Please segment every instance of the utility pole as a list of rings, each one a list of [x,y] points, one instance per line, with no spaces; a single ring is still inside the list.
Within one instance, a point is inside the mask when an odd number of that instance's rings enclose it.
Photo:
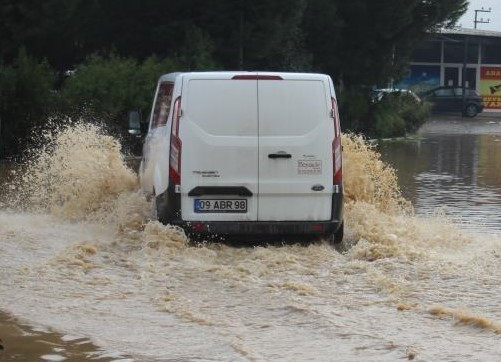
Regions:
[[[467,73],[468,53],[468,36],[466,35],[464,39],[464,57],[463,61],[462,78],[462,107],[465,107],[466,101],[466,81]]]
[[[491,8],[490,8],[487,10],[486,11],[483,7],[480,9],[474,10],[475,12],[474,29],[477,29],[477,24],[483,24],[490,23],[490,19],[483,20],[485,19],[481,18],[479,19],[481,20],[477,20],[478,18],[478,13],[480,12],[489,13],[491,12]]]

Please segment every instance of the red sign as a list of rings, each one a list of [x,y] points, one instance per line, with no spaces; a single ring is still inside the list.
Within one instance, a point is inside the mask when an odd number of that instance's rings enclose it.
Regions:
[[[501,80],[501,67],[481,67],[481,79],[490,80]]]
[[[501,67],[481,67],[480,87],[480,91],[483,99],[484,105],[486,109],[501,109]]]

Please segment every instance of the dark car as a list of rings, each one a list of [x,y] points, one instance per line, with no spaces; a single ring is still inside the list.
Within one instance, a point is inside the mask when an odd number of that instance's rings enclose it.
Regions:
[[[463,88],[459,87],[447,87],[438,87],[420,94],[421,98],[431,103],[433,111],[440,112],[461,112],[464,116],[471,117],[475,117],[477,114],[482,112],[484,107],[481,95],[476,90],[470,89],[465,89],[465,96],[463,96]]]

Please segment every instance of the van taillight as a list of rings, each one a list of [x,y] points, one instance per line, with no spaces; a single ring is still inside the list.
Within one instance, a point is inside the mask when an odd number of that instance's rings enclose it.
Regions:
[[[178,97],[174,104],[172,116],[171,140],[170,143],[169,171],[169,178],[172,183],[176,185],[181,184],[181,161],[182,143],[179,137],[179,124],[181,116],[181,97]]]
[[[339,119],[339,115],[337,107],[337,103],[335,99],[331,96],[331,104],[332,106],[331,111],[331,115],[333,119],[334,125],[334,139],[332,143],[333,170],[333,185],[342,185],[342,157],[341,136]]]
[[[334,141],[332,146],[333,152],[333,183],[334,185],[338,185],[342,184],[342,161],[341,146],[340,137],[336,137]]]

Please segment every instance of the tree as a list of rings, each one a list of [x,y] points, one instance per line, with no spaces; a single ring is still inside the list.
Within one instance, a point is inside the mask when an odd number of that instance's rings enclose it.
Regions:
[[[2,44],[0,54],[5,60],[10,61],[17,55],[20,46],[24,46],[30,54],[40,59],[46,59],[55,69],[63,71],[68,69],[82,54],[87,49],[82,49],[79,40],[79,33],[82,29],[83,15],[80,11],[84,0],[47,0],[40,2],[36,2],[25,0],[4,0],[0,8],[0,40]]]
[[[0,136],[0,157],[7,155],[14,155],[18,153],[24,148],[29,130],[49,112],[53,104],[53,93],[51,92],[53,81],[52,73],[46,61],[40,62],[28,55],[24,48],[21,48],[18,55],[10,66],[0,63],[0,118],[2,122],[2,132]]]
[[[408,0],[404,1],[384,0],[379,1],[361,0],[339,1],[319,0],[309,0],[305,18],[308,48],[313,53],[313,64],[315,68],[331,74],[338,82],[353,86],[360,85],[371,85],[386,81],[392,77],[398,77],[407,65],[410,54],[415,45],[425,37],[427,33],[440,27],[452,25],[466,10],[467,0]]]

